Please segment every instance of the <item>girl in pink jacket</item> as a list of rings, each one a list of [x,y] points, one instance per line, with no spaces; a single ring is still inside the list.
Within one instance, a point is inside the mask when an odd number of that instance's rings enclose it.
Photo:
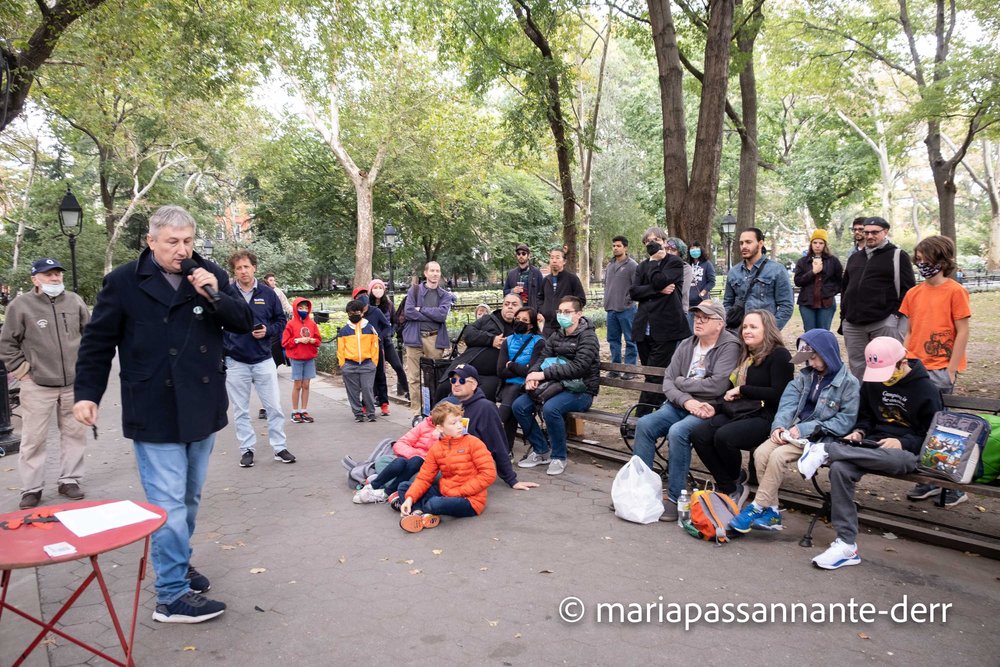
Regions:
[[[438,434],[429,417],[419,423],[393,443],[393,451],[397,457],[391,462],[369,483],[355,493],[352,501],[356,504],[390,502],[396,494],[397,487],[403,482],[411,480],[420,469],[423,463],[427,452],[438,439]]]

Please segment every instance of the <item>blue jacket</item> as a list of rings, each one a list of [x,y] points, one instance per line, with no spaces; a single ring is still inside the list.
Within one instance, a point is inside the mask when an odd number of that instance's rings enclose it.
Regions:
[[[754,269],[748,270],[742,261],[731,268],[727,276],[723,304],[727,310],[733,305],[738,296],[744,299],[746,312],[756,309],[766,310],[774,314],[779,328],[783,328],[791,318],[793,311],[793,289],[786,269],[780,262],[769,259],[765,254],[754,264],[755,268],[767,259],[749,295],[745,295],[751,274]]]
[[[797,424],[802,437],[810,437],[817,428],[822,428],[831,435],[844,436],[851,431],[857,420],[860,397],[860,384],[855,376],[851,374],[848,364],[843,364],[839,369],[829,384],[821,390],[812,416]],[[787,429],[796,424],[795,420],[806,400],[809,392],[816,378],[817,370],[807,366],[786,386],[779,403],[779,407],[771,426],[771,432],[778,428]]]
[[[406,297],[404,311],[406,320],[403,326],[403,343],[409,347],[421,347],[421,337],[420,326],[421,322],[432,322],[438,325],[438,331],[435,341],[435,348],[440,349],[449,349],[450,343],[447,326],[447,320],[451,307],[455,301],[455,295],[439,284],[440,300],[438,306],[432,308],[424,309],[423,304],[428,289],[425,282],[410,288]]]
[[[228,404],[223,359],[223,329],[242,335],[251,330],[251,314],[244,301],[224,290],[219,304],[203,299],[186,280],[175,291],[152,262],[148,248],[134,261],[120,266],[106,276],[90,321],[84,332],[76,368],[75,399],[100,402],[106,390],[109,373],[117,347],[120,368],[123,433],[126,438],[153,443],[187,443],[201,440],[226,426]],[[215,264],[194,253],[193,259],[202,267],[212,272],[223,286],[229,277]]]
[[[257,281],[248,304],[253,318],[253,327],[263,323],[267,328],[267,335],[259,339],[253,337],[252,333],[238,334],[226,331],[224,342],[225,355],[245,364],[255,364],[271,358],[271,342],[274,337],[281,338],[287,322],[280,300],[274,290],[264,283]],[[231,283],[224,289],[233,297],[243,301],[244,297],[235,283]]]

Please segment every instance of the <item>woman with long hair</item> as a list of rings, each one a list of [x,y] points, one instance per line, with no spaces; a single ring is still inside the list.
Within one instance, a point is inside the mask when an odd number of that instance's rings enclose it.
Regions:
[[[701,246],[700,242],[694,241],[688,249],[689,265],[692,271],[692,281],[690,286],[689,297],[688,321],[693,331],[693,313],[690,308],[699,304],[703,300],[711,298],[711,292],[714,288],[716,283],[716,272],[708,251]]]
[[[843,274],[843,268],[838,258],[830,253],[827,241],[828,237],[826,230],[816,229],[811,236],[809,250],[796,263],[793,274],[795,285],[800,289],[797,301],[805,332],[815,328],[830,329],[836,310],[835,296],[841,291]]]
[[[739,507],[746,501],[748,494],[747,482],[748,476],[742,465],[742,452],[753,450],[770,436],[771,424],[786,386],[793,378],[793,368],[789,351],[785,348],[780,330],[773,315],[765,310],[751,310],[745,315],[741,328],[742,352],[740,361],[730,378],[733,387],[724,394],[714,417],[699,424],[691,433],[690,440],[699,457],[713,475],[719,491],[730,495]]]
[[[382,280],[375,278],[369,283],[368,290],[371,307],[377,307],[384,313],[392,326],[387,338],[380,341],[384,359],[392,368],[396,375],[397,395],[408,397],[408,387],[405,369],[396,350],[392,344],[393,334],[399,327],[393,302],[386,293],[386,286]]]
[[[513,443],[517,425],[512,410],[513,401],[524,392],[524,382],[530,368],[537,360],[544,346],[544,339],[540,334],[536,313],[531,307],[521,307],[514,315],[514,332],[502,342],[498,359],[497,374],[503,382],[498,392],[499,410],[504,426],[509,451],[513,452]]]

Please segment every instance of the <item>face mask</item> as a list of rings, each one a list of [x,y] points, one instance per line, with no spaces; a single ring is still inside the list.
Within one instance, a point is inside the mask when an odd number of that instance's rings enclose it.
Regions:
[[[309,310],[298,310],[297,313],[300,319],[304,319],[303,320],[307,318],[309,314]]]
[[[656,254],[662,250],[662,245],[656,242],[651,242],[646,245],[647,254],[651,256]]]
[[[385,291],[379,288],[374,288],[371,292],[372,296],[376,298],[381,298]]]
[[[359,323],[363,316],[359,313],[353,313],[348,315],[348,318],[351,323]]]
[[[40,287],[43,292],[50,297],[54,298],[58,296],[64,292],[65,286],[61,284],[42,284]]]
[[[573,324],[573,319],[571,315],[559,313],[557,316],[557,321],[561,328],[566,329],[570,328]]]
[[[690,250],[689,253],[692,258],[697,259],[701,257],[701,250],[696,248]]]
[[[887,386],[891,386],[898,382],[901,378],[905,375],[906,371],[903,367],[898,367],[900,368],[896,368],[892,376],[887,380],[883,383]]]
[[[529,328],[529,324],[521,321],[514,321],[513,326],[513,330],[515,334],[524,334],[528,332]]]
[[[916,265],[921,276],[926,279],[932,277],[941,271],[942,267],[938,264],[931,265],[929,262],[917,262]]]

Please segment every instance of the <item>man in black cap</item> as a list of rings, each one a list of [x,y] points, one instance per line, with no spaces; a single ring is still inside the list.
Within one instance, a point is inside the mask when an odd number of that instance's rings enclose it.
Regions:
[[[532,308],[537,312],[543,277],[539,269],[530,264],[530,249],[525,243],[519,243],[515,249],[515,253],[517,264],[507,275],[503,288],[504,297],[512,292],[520,297],[523,306]]]
[[[864,220],[864,250],[852,254],[846,264],[842,283],[844,287],[841,299],[841,324],[851,372],[860,382],[865,370],[865,346],[876,337],[887,336],[903,341],[907,331],[907,321],[898,310],[906,293],[916,283],[910,258],[906,252],[891,243],[888,238],[890,224],[881,217],[869,217]]]
[[[0,358],[11,375],[19,380],[22,418],[22,434],[18,467],[22,482],[21,510],[38,506],[43,492],[46,455],[45,449],[54,410],[57,414],[61,448],[58,493],[72,500],[85,498],[79,484],[84,471],[85,427],[73,418],[75,368],[83,331],[90,318],[86,304],[77,294],[65,291],[63,280],[64,269],[56,259],[42,258],[32,264],[31,277],[35,289],[17,296],[8,306],[0,340]]]

